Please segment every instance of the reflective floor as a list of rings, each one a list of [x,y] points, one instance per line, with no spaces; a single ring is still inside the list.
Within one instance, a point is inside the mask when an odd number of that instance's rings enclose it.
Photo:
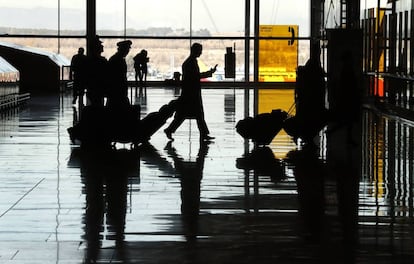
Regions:
[[[197,127],[195,121],[186,121],[174,135],[175,141],[169,142],[161,129],[153,135],[149,143],[134,150],[127,144],[117,144],[117,150],[105,151],[85,150],[70,142],[66,129],[72,126],[76,112],[69,93],[61,96],[34,95],[27,105],[21,109],[2,114],[0,125],[0,263],[146,263],[414,263],[413,174],[414,130],[410,123],[372,113],[364,113],[360,128],[354,128],[354,142],[348,143],[343,128],[329,134],[321,133],[318,150],[298,147],[282,130],[268,147],[255,148],[253,144],[245,141],[235,130],[236,121],[244,118],[246,103],[244,90],[209,89],[203,91],[207,122],[215,140],[209,144],[199,144]],[[174,89],[148,88],[146,96],[133,98],[133,102],[142,104],[142,116],[155,111],[176,96]],[[280,100],[291,100],[291,91],[273,91]]]

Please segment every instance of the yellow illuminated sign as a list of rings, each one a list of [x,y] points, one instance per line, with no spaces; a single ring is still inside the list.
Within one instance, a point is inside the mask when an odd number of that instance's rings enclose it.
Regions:
[[[259,42],[259,81],[264,82],[296,82],[296,70],[298,63],[298,43],[297,38],[299,29],[298,25],[261,25],[260,30],[259,37],[279,37],[283,39],[261,39]]]

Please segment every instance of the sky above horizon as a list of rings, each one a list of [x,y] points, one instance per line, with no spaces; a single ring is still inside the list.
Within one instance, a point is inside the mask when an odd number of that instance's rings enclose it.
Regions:
[[[207,28],[212,31],[244,31],[245,0],[176,0],[172,1],[166,0],[136,1],[127,0],[127,27],[138,29],[152,27],[172,26],[176,28],[188,28],[190,23],[190,2],[193,10],[192,23],[193,29],[202,28]],[[289,0],[288,6],[281,0],[260,0],[261,24],[304,24],[309,22],[309,0]],[[124,27],[124,1],[104,0],[97,0],[97,28],[118,29]],[[67,14],[81,14],[85,12],[85,0],[60,0],[60,8],[68,12],[62,12],[61,17],[62,24],[73,29],[77,27],[84,27],[84,17],[78,17],[69,23]],[[57,9],[59,1],[55,0],[0,0],[0,8],[11,8],[25,10],[34,10]],[[27,12],[19,18],[18,14],[14,14],[7,17],[7,13],[0,17],[0,25],[6,26],[21,25],[27,21],[45,20],[44,15],[36,17],[36,12]],[[52,13],[48,17],[50,26],[44,21],[42,26],[54,27],[56,23]],[[36,25],[31,22],[26,25]],[[252,1],[252,13],[253,9],[254,1]]]
[[[167,27],[189,29],[190,21],[190,2],[192,6],[193,13],[191,23],[193,30],[206,28],[212,32],[233,32],[244,31],[245,7],[245,0],[153,0],[149,1],[127,0],[126,5],[127,28],[142,29],[153,27]],[[0,26],[13,27],[28,27],[32,26],[40,28],[57,29],[57,8],[59,3],[61,8],[61,29],[84,29],[86,17],[85,13],[86,7],[85,0],[4,0],[0,0]],[[300,35],[307,35],[309,31],[310,0],[260,0],[260,11],[261,15],[260,24],[300,25]],[[121,30],[124,26],[124,1],[104,0],[97,0],[97,29]],[[377,6],[378,0],[361,0],[361,7],[369,8]],[[251,1],[252,9],[252,18],[254,10],[254,1]],[[382,4],[386,5],[387,0],[381,0]],[[330,1],[327,0],[325,4],[329,6]],[[333,15],[331,19],[337,19]]]

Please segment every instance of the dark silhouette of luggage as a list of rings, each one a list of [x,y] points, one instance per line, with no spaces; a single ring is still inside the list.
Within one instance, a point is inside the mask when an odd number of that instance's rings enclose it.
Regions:
[[[176,100],[173,100],[163,106],[156,112],[149,113],[144,119],[140,119],[140,105],[131,105],[120,107],[86,106],[82,111],[82,117],[79,123],[68,129],[71,141],[80,140],[83,146],[111,146],[115,146],[115,143],[130,143],[134,146],[137,146],[141,143],[147,142],[155,132],[159,130],[173,114],[176,110]]]
[[[253,170],[259,176],[270,176],[271,181],[277,183],[286,176],[284,172],[284,166],[283,162],[279,159],[275,158],[273,151],[267,146],[260,146],[255,148],[249,153],[245,154],[241,157],[236,159],[236,167],[239,169],[249,170]]]
[[[316,114],[304,115],[305,114],[299,115],[291,116],[285,120],[283,128],[288,135],[292,137],[295,142],[300,138],[305,144],[314,142],[313,140],[323,128],[327,125],[329,116],[327,109],[326,111],[321,111],[317,116]]]
[[[140,123],[141,127],[140,131],[141,141],[148,141],[155,132],[159,130],[174,113],[176,110],[177,100],[173,100],[166,104],[164,105],[156,112],[149,113],[147,116],[142,119]]]
[[[110,139],[113,144],[117,142],[122,143],[126,143],[139,144],[141,141],[139,134],[141,128],[140,119],[140,114],[141,110],[139,105],[125,105],[127,106],[120,107],[108,108],[107,120],[107,124],[110,135]]]
[[[283,128],[283,124],[284,120],[288,117],[288,113],[280,109],[276,109],[269,113],[263,113],[258,115],[254,117],[248,117],[244,119],[239,121],[236,125],[236,130],[242,137],[246,139],[251,139],[255,143],[259,145],[268,145],[279,132]]]
[[[76,139],[82,141],[82,145],[89,146],[110,146],[110,134],[108,130],[105,125],[107,118],[107,112],[105,108],[100,106],[85,106],[82,110],[81,118],[79,122],[75,125],[67,129],[71,140],[73,143]]]
[[[129,143],[136,144],[140,143],[139,131],[140,129],[140,107],[136,105],[128,106],[120,108],[116,108],[100,106],[94,106],[85,106],[82,110],[80,122],[68,129],[71,141],[80,140],[83,146],[90,146],[97,147],[112,146],[110,145],[117,142],[122,143]]]

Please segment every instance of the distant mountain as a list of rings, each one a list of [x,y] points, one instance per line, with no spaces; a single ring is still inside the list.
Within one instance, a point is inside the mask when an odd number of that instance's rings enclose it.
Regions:
[[[58,14],[57,9],[40,7],[32,8],[20,8],[0,7],[0,27],[27,28],[50,29],[58,29]],[[80,9],[61,9],[61,28],[76,30],[77,29],[81,29],[85,27],[86,16]]]
[[[40,7],[34,8],[20,8],[0,7],[0,34],[56,34],[58,27],[58,18],[57,9]],[[62,9],[60,13],[61,22],[60,27],[62,35],[85,35],[86,17],[83,10],[77,9]],[[160,27],[149,27],[145,29],[127,28],[127,35],[152,36],[189,36],[189,32],[182,28]],[[112,22],[120,18],[107,13],[104,21],[99,21],[99,26],[105,30],[98,29],[100,35],[124,35],[124,30],[114,30]],[[210,31],[207,29],[199,29],[192,32],[194,36],[210,36]]]
[[[179,29],[174,31],[172,28],[162,27],[157,28],[153,27],[154,28],[142,29],[144,30],[127,29],[126,34],[133,36],[152,36],[150,37],[159,36],[165,37],[163,36],[179,37],[183,36],[185,37],[189,36],[189,32]],[[26,34],[33,35],[57,35],[57,30],[45,29],[22,28],[8,27],[0,27],[0,35],[5,34],[9,34],[22,35]],[[113,30],[99,30],[98,33],[102,36],[123,36],[124,32],[123,30],[119,31]],[[61,30],[61,36],[67,35],[72,36],[81,36],[85,35],[85,32],[81,30]],[[202,29],[193,32],[193,36],[201,36],[206,37],[210,36],[210,32],[206,29]]]

